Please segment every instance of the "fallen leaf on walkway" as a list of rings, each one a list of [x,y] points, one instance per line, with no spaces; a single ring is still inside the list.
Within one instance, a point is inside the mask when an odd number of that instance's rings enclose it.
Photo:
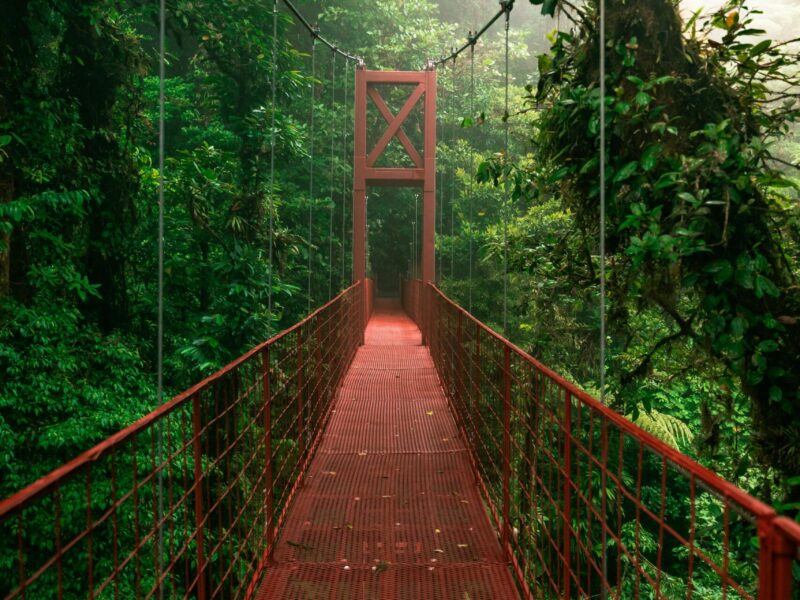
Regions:
[[[456,545],[458,546],[456,547],[461,548],[467,548],[469,544],[461,543]]]
[[[303,550],[312,550],[315,549],[311,546],[298,542],[293,541],[288,539],[286,543],[290,546]]]
[[[432,411],[428,411],[425,413],[429,416],[432,416],[434,413],[434,411],[430,410]]]
[[[376,573],[380,573],[386,571],[389,567],[389,563],[388,563],[384,561],[380,561],[378,564],[372,567],[372,570],[376,572]]]

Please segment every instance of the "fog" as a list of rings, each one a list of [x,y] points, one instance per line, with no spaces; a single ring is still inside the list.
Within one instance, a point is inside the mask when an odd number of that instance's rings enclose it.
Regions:
[[[753,15],[755,28],[765,29],[768,38],[778,40],[787,40],[800,36],[800,0],[753,0],[749,5],[750,10],[760,10],[763,14]],[[717,0],[682,0],[681,5],[684,14],[689,14],[699,9],[709,12],[722,6],[724,2]]]

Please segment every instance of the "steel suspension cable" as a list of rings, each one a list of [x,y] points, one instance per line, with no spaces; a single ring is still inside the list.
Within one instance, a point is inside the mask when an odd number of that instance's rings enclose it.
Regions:
[[[311,313],[312,297],[312,264],[313,230],[314,188],[314,143],[315,127],[316,73],[316,46],[317,38],[312,36],[311,57],[312,72],[311,85],[310,129],[309,142],[309,197],[308,220],[307,245],[308,262],[307,267],[308,272],[307,277],[307,313]]]
[[[606,86],[605,77],[606,68],[604,51],[605,47],[605,1],[601,0],[600,4],[599,23],[600,47],[599,68],[600,104],[599,108],[600,116],[600,216],[599,230],[600,274],[600,328],[601,332],[600,347],[600,400],[605,405],[605,377],[606,329],[606,275],[605,262],[606,192],[605,187],[606,139],[605,118],[606,114],[605,99]]]
[[[474,133],[475,105],[475,84],[474,61],[474,41],[470,46],[470,114],[471,124],[469,149],[470,159],[470,165],[468,191],[469,198],[468,217],[469,224],[468,255],[468,311],[472,314],[473,274],[473,237],[474,185],[474,145],[475,137]],[[472,42],[473,35],[471,31],[469,37]]]
[[[354,55],[339,48],[321,35],[319,29],[311,25],[307,19],[302,14],[294,5],[290,0],[283,0],[289,9],[300,22],[307,31],[316,39],[317,39],[325,45],[335,53],[340,55],[347,59],[362,63],[362,59]]]
[[[503,327],[504,335],[508,337],[507,308],[508,302],[507,298],[508,290],[508,255],[509,183],[508,179],[509,175],[509,38],[510,12],[513,5],[513,0],[509,2],[503,2],[505,17],[505,73],[504,146],[504,156],[503,165],[504,169],[503,214]]]
[[[450,257],[450,274],[451,278],[455,278],[455,271],[454,267],[455,263],[455,199],[456,177],[456,160],[455,162],[457,139],[457,116],[456,118],[455,125],[452,130],[451,143],[451,162],[450,227],[451,242]],[[456,79],[456,58],[453,58],[452,75],[453,97],[458,99]],[[454,101],[453,112],[457,114]]]
[[[336,53],[332,52],[331,56],[332,60],[331,73],[331,114],[330,112],[331,126],[330,132],[331,139],[330,166],[330,180],[329,197],[330,201],[329,214],[329,243],[328,266],[329,273],[328,284],[328,295],[326,300],[332,299],[333,263],[333,227],[335,207],[334,189],[335,181],[335,137],[334,133],[335,129],[335,118],[334,120],[335,108],[336,74],[335,68],[336,64]]]
[[[599,235],[600,271],[600,398],[601,404],[606,404],[605,390],[606,382],[606,246],[605,240],[606,216],[605,166],[606,160],[606,126],[605,121],[606,111],[605,100],[606,90],[605,35],[605,0],[600,0],[599,7],[599,80],[600,101],[599,105],[600,123],[600,212]],[[602,544],[603,548],[602,565],[602,580],[605,584],[601,586],[601,599],[606,600],[608,596],[608,554],[607,529],[604,524],[602,528]],[[603,498],[603,522],[606,522],[606,504],[604,493]],[[606,472],[603,471],[602,489],[606,488]]]
[[[166,11],[165,0],[160,0],[159,13],[159,111],[158,138],[158,161],[159,171],[158,194],[158,232],[157,251],[158,257],[157,350],[157,407],[163,404],[163,365],[164,343],[164,248],[165,226],[165,181],[164,176],[165,154],[165,95],[166,35],[165,31]],[[155,523],[159,523],[156,543],[157,559],[157,598],[163,598],[163,590],[161,584],[162,574],[164,570],[163,533],[162,515],[164,511],[163,484],[163,471],[160,467],[157,474],[157,511]],[[156,464],[163,465],[163,441],[162,420],[158,419],[156,433],[157,439]]]
[[[274,198],[275,194],[274,177],[276,139],[275,122],[276,95],[278,70],[277,61],[277,0],[273,0],[273,24],[272,57],[271,96],[271,123],[270,146],[271,150],[270,163],[270,189],[268,243],[269,272],[268,277],[268,316],[271,328],[272,323],[274,252],[273,246],[274,230]]]
[[[481,29],[476,32],[472,38],[468,38],[467,42],[460,47],[452,51],[450,55],[441,57],[440,59],[429,63],[434,67],[445,64],[449,61],[456,58],[487,32],[496,21],[506,13],[513,9],[514,0],[505,0],[500,2],[501,8]]]

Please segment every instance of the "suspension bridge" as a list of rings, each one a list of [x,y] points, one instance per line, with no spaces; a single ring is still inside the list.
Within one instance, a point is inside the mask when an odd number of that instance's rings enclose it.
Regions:
[[[754,598],[784,600],[795,598],[800,526],[638,427],[565,380],[453,302],[436,285],[436,68],[469,50],[497,19],[508,21],[514,2],[503,2],[497,15],[450,55],[417,72],[371,71],[356,57],[332,45],[287,1],[286,5],[311,34],[314,44],[322,42],[354,68],[353,284],[304,318],[118,433],[0,503],[1,534],[17,546],[0,578],[0,591],[5,598],[408,598],[476,599],[517,598]],[[414,187],[423,190],[420,278],[405,281],[400,299],[378,298],[367,270],[366,193],[370,186]],[[392,139],[400,142],[414,166],[377,167],[378,161]],[[423,148],[416,148],[403,125],[419,103],[424,113]],[[410,90],[404,105],[394,114],[381,93],[382,86],[401,86]],[[370,101],[387,126],[368,147],[367,116]]]

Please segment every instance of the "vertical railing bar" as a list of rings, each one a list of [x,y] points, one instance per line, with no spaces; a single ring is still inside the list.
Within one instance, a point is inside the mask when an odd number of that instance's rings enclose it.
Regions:
[[[87,576],[88,598],[91,600],[94,596],[94,589],[93,538],[92,507],[91,467],[90,464],[86,470],[86,498],[87,504],[86,508],[87,526]]]
[[[20,584],[19,590],[23,599],[23,600],[27,598],[27,589],[25,572],[24,533],[24,522],[23,509],[18,511],[17,526],[18,562],[18,576]]]
[[[58,600],[62,600],[63,596],[63,574],[61,522],[62,513],[61,506],[61,487],[55,489],[54,493],[55,511],[55,541],[57,560],[57,594]]]
[[[688,560],[687,587],[687,596],[686,600],[691,600],[693,593],[693,576],[695,547],[696,523],[696,482],[694,474],[690,474],[690,518],[689,545],[688,549],[689,553]]]
[[[572,472],[572,445],[571,441],[572,429],[572,394],[567,390],[564,395],[564,487],[563,491],[564,497],[563,565],[564,569],[564,597],[569,599],[571,592],[571,541],[572,515],[571,511],[572,497],[571,482]]]
[[[504,362],[503,381],[504,385],[503,408],[503,451],[502,512],[502,547],[509,560],[511,555],[510,540],[510,503],[511,439],[510,424],[511,418],[510,389],[511,385],[510,368],[510,347],[504,344]]]
[[[135,437],[131,441],[132,451],[132,486],[134,521],[134,543],[138,548],[140,536],[138,492],[139,494],[138,477],[137,446],[137,438]],[[137,552],[135,556],[135,573],[134,580],[135,590],[137,597],[141,596],[141,561],[140,554]]]
[[[466,425],[463,420],[464,410],[463,412],[464,405],[464,372],[462,356],[463,356],[463,334],[462,330],[463,326],[463,315],[459,309],[457,323],[457,340],[456,344],[457,360],[455,365],[456,373],[456,380],[455,393],[458,398],[456,406],[458,406],[458,415],[466,431]]]
[[[303,345],[303,336],[302,332],[303,328],[299,327],[297,330],[296,341],[297,367],[297,396],[296,400],[297,404],[298,420],[298,430],[297,434],[298,438],[298,449],[297,468],[301,467],[305,453],[305,433],[303,387],[304,381]]]
[[[196,557],[197,561],[197,600],[206,600],[206,594],[204,540],[204,523],[205,519],[203,505],[203,479],[201,437],[202,426],[200,412],[201,408],[199,394],[195,394],[192,398],[193,430],[193,437],[192,441],[193,449],[194,471],[195,522]]]

